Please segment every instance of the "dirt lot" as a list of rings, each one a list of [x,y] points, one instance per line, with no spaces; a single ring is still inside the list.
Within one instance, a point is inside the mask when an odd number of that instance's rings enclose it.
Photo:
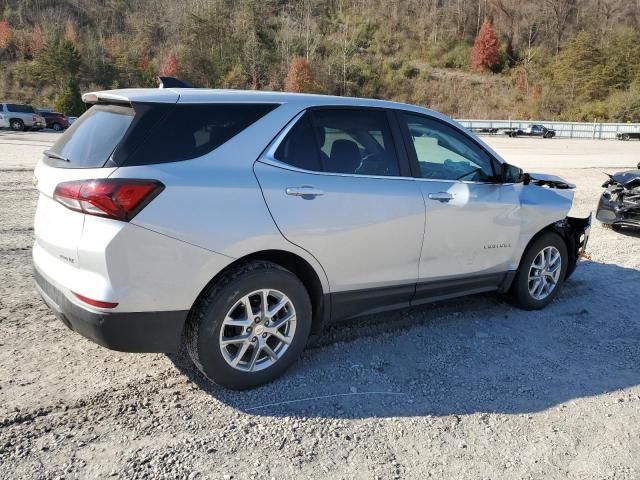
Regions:
[[[0,478],[258,478],[406,478],[481,479],[485,478],[640,479],[640,237],[603,230],[595,223],[589,249],[593,261],[584,261],[556,301],[541,313],[515,310],[496,295],[483,295],[370,318],[332,328],[309,348],[300,362],[280,381],[246,393],[227,392],[205,383],[182,355],[127,354],[108,351],[69,331],[48,312],[31,285],[30,260],[36,195],[31,185],[32,169],[42,150],[57,138],[55,133],[0,133],[0,445]],[[583,214],[595,208],[605,171],[632,168],[640,159],[640,142],[488,138],[489,142],[510,161],[529,170],[556,173],[577,184],[575,212]]]

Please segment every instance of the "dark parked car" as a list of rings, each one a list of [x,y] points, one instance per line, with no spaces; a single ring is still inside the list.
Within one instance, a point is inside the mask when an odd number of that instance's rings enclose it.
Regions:
[[[510,137],[525,136],[532,136],[530,137],[539,136],[545,138],[552,138],[556,135],[556,131],[552,129],[549,129],[542,125],[538,124],[533,124],[523,129],[505,129],[504,133]]]
[[[638,163],[637,169],[620,172],[611,175],[607,174],[609,178],[602,186],[605,190],[601,196],[597,210],[596,217],[606,227],[617,229],[621,227],[627,227],[640,228],[640,163]]]
[[[46,121],[46,128],[50,128],[56,131],[60,131],[64,130],[69,127],[69,122],[67,116],[62,113],[54,112],[41,111],[40,114]]]
[[[640,141],[640,132],[621,132],[616,134],[616,136],[618,140],[627,141],[633,139],[639,139]]]

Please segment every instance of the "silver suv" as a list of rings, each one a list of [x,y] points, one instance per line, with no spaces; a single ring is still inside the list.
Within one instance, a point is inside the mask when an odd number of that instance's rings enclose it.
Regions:
[[[10,128],[16,131],[21,131],[29,129],[41,129],[46,127],[46,120],[30,105],[24,104],[4,103],[0,103],[0,128]]]
[[[420,107],[376,100],[279,93],[168,88],[106,91],[85,94],[84,101],[94,105],[71,126],[38,164],[35,173],[39,197],[35,221],[34,276],[43,299],[69,328],[108,348],[133,352],[172,352],[184,342],[196,366],[210,379],[228,388],[251,388],[276,378],[300,356],[310,334],[335,321],[480,292],[501,291],[522,309],[540,309],[551,302],[574,269],[587,240],[591,220],[566,217],[573,200],[572,186],[554,176],[527,174],[508,164],[483,142],[446,116]]]

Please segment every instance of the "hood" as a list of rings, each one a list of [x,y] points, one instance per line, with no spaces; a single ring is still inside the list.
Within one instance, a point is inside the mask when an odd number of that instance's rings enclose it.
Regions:
[[[628,183],[635,183],[640,180],[640,169],[636,170],[632,170],[614,173],[611,177],[615,182],[623,186],[627,186]]]
[[[530,181],[535,184],[541,186],[546,186],[550,188],[565,189],[574,189],[575,185],[555,175],[548,174],[542,173],[529,173]]]

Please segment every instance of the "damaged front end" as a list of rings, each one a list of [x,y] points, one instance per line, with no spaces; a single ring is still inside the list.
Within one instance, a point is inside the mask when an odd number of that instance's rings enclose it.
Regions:
[[[609,175],[609,179],[601,186],[606,189],[601,196],[597,209],[596,218],[605,225],[613,227],[620,227],[624,226],[629,227],[640,228],[640,169],[636,170],[632,170]]]
[[[589,237],[592,218],[591,214],[587,217],[581,218],[568,216],[554,225],[555,230],[564,238],[568,248],[569,260],[565,279],[569,277],[575,269],[579,258],[585,254],[587,242]]]

